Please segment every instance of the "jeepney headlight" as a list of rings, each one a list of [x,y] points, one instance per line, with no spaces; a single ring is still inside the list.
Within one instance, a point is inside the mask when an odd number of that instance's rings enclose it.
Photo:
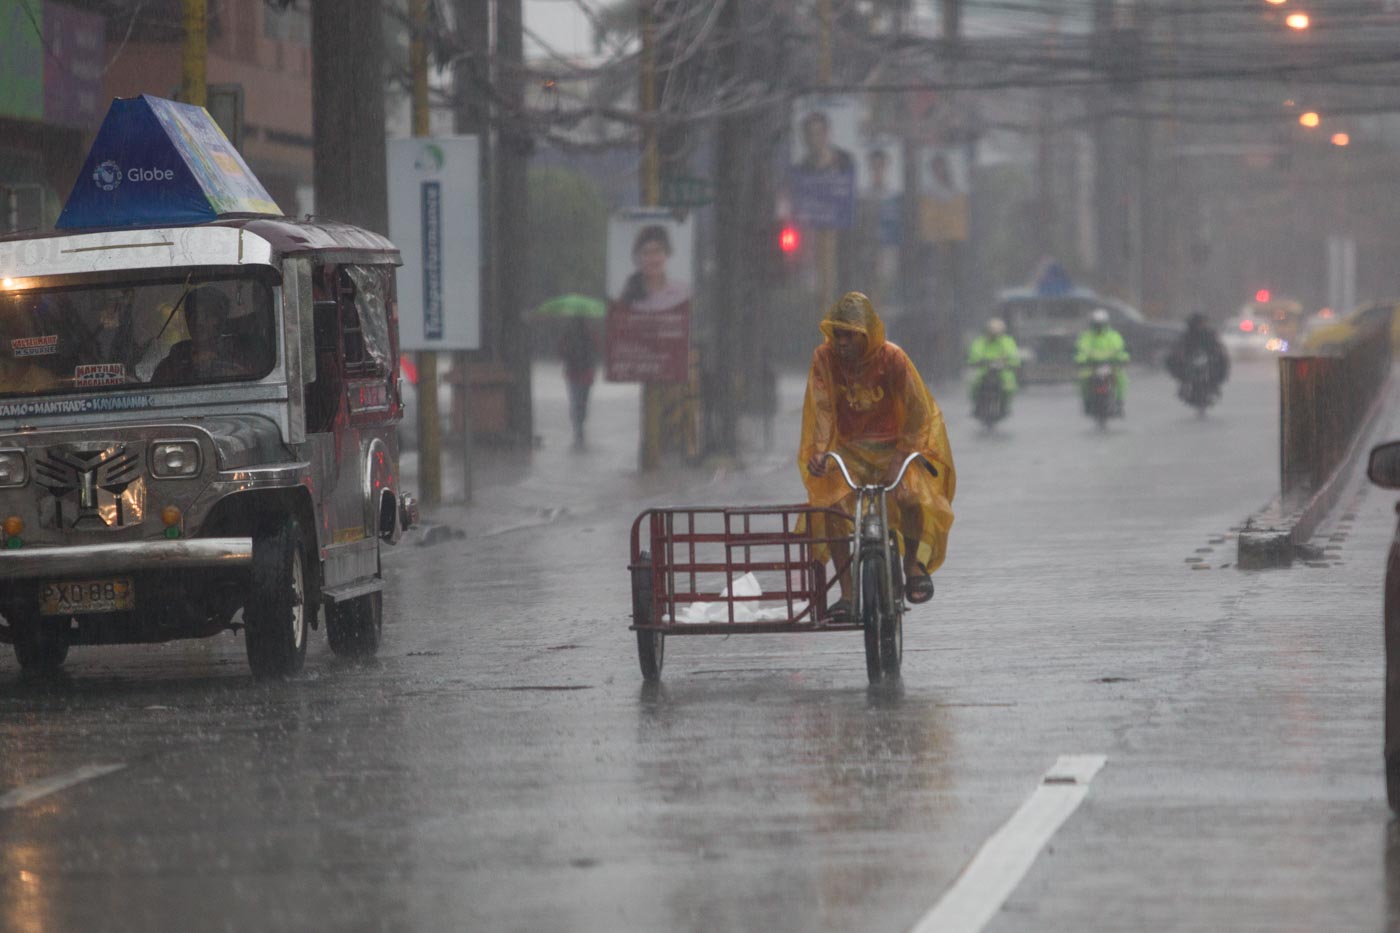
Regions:
[[[27,469],[26,460],[22,450],[0,450],[0,487],[15,487],[24,485],[27,481]]]
[[[192,441],[156,442],[151,449],[151,473],[158,478],[188,478],[196,476],[200,473],[201,459],[199,443]]]

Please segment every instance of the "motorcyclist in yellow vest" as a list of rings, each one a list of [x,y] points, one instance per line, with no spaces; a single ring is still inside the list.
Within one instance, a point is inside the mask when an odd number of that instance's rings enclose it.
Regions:
[[[1104,363],[1113,364],[1115,372],[1115,392],[1118,414],[1122,414],[1127,382],[1125,366],[1129,361],[1129,355],[1121,335],[1109,325],[1109,313],[1104,309],[1100,308],[1093,311],[1090,317],[1090,327],[1079,335],[1076,347],[1075,363],[1080,366],[1079,375],[1081,393],[1086,413],[1089,413],[1089,380],[1095,366]]]
[[[978,386],[992,364],[1000,362],[1004,365],[1000,372],[1001,383],[1007,397],[1007,407],[1018,386],[1016,371],[1020,362],[1019,350],[1014,339],[1007,333],[1005,324],[1002,320],[994,318],[987,322],[984,334],[974,339],[969,350],[968,364],[975,368],[970,393],[975,405]]]

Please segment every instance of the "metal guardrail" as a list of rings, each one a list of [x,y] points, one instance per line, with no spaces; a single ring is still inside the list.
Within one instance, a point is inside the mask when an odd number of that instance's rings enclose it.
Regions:
[[[1280,451],[1282,500],[1284,504],[1305,502],[1323,487],[1342,462],[1369,418],[1375,402],[1388,379],[1391,365],[1391,352],[1389,326],[1371,328],[1355,336],[1334,354],[1314,356],[1288,356],[1280,358]]]

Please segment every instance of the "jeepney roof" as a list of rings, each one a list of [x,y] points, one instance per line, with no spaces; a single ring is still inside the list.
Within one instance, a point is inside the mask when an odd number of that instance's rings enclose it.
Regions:
[[[0,277],[13,279],[43,276],[198,266],[277,266],[282,257],[314,252],[333,262],[400,263],[398,251],[386,237],[351,225],[332,222],[299,221],[291,218],[248,217],[223,219],[195,225],[171,227],[125,228],[91,231],[58,230],[44,233],[0,237]]]

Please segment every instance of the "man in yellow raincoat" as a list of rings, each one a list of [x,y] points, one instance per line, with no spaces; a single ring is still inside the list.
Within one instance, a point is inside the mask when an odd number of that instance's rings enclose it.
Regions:
[[[903,542],[906,597],[914,603],[927,601],[934,594],[930,574],[944,562],[948,533],[954,518],[951,506],[957,480],[942,413],[904,350],[885,339],[884,326],[867,295],[850,291],[828,311],[819,325],[826,339],[813,353],[805,400],[798,464],[811,506],[837,508],[852,516],[856,498],[834,464],[823,460],[827,451],[840,454],[857,483],[891,483],[908,453],[919,451],[937,467],[938,477],[917,463],[911,466],[894,495],[896,507],[890,510],[890,521]],[[818,560],[833,557],[840,574],[841,599],[830,614],[850,611],[850,546],[845,540],[832,544],[829,555],[818,546]],[[850,534],[850,522],[829,522],[819,515],[812,522],[814,537],[834,538]]]

